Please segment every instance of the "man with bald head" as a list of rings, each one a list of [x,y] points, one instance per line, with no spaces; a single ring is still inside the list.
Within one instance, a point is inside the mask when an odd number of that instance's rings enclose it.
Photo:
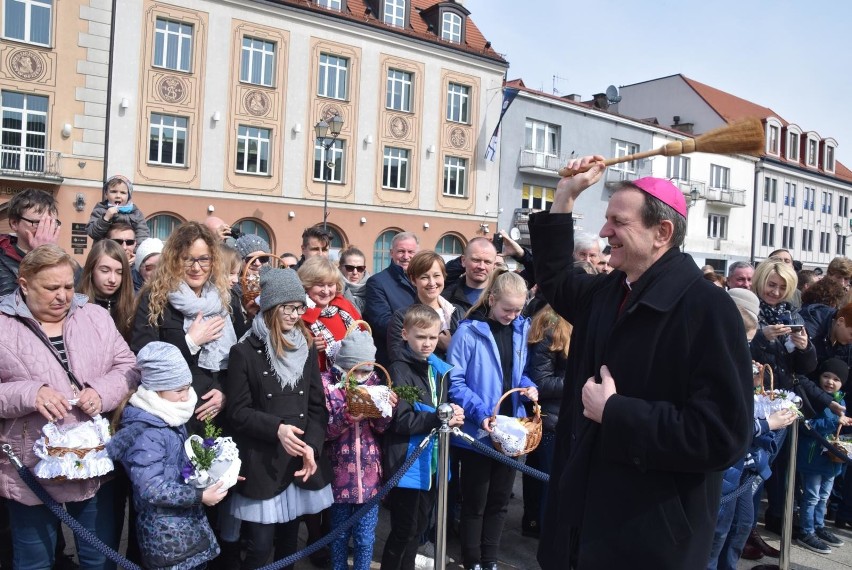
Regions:
[[[223,242],[232,237],[230,225],[220,218],[215,216],[208,216],[203,224],[216,234],[220,239]]]
[[[469,241],[461,258],[461,264],[465,272],[453,283],[445,287],[442,296],[451,302],[458,308],[462,317],[479,298],[487,283],[489,277],[495,266],[497,252],[491,240],[483,237],[476,237]]]

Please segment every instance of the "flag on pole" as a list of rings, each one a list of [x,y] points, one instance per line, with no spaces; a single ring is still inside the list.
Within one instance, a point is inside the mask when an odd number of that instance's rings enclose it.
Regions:
[[[485,159],[492,161],[494,161],[496,155],[497,145],[499,141],[499,131],[502,120],[507,110],[518,94],[519,90],[515,88],[503,87],[503,98],[500,116],[485,153]]]

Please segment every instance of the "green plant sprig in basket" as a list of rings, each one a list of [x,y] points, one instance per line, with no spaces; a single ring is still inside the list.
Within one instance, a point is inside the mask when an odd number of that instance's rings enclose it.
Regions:
[[[413,406],[416,401],[421,401],[422,397],[421,390],[414,386],[394,386],[392,389],[400,399],[405,400],[409,405]]]
[[[221,436],[222,430],[214,424],[209,417],[204,423],[204,431],[203,442],[201,443],[193,439],[191,444],[195,457],[194,463],[196,468],[200,470],[209,470],[216,457],[215,444],[215,439]]]

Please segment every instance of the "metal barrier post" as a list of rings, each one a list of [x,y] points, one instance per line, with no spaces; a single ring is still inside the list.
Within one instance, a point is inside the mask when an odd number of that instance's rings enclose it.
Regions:
[[[438,405],[437,415],[442,424],[438,431],[437,439],[438,451],[437,494],[437,508],[435,558],[434,570],[446,570],[446,553],[447,509],[449,469],[449,451],[451,430],[448,423],[453,416],[453,409],[448,403]]]

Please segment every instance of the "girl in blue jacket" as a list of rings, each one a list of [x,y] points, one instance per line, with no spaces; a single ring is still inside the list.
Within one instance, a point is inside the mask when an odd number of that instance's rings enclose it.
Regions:
[[[193,415],[197,397],[191,385],[193,376],[178,348],[171,344],[151,341],[137,355],[137,366],[141,373],[141,385],[129,400],[121,415],[121,427],[106,445],[111,458],[122,463],[131,480],[137,519],[136,529],[143,566],[148,569],[173,570],[199,570],[219,554],[220,548],[206,517],[204,506],[214,506],[226,496],[221,481],[203,490],[185,483],[181,471],[189,462],[183,447],[187,436],[186,423]]]
[[[491,416],[502,394],[513,388],[527,388],[523,395],[532,400],[538,400],[537,388],[523,372],[527,356],[528,319],[521,317],[527,296],[526,284],[520,276],[505,269],[495,269],[478,301],[470,310],[452,338],[447,357],[453,368],[450,372],[449,399],[464,409],[465,420],[463,430],[476,439],[487,440],[493,427]],[[478,453],[462,442],[459,452],[461,467],[460,487],[463,498],[460,530],[464,567],[469,570],[496,570],[501,536],[515,473],[514,469]],[[519,392],[502,401],[498,415],[526,417]]]

